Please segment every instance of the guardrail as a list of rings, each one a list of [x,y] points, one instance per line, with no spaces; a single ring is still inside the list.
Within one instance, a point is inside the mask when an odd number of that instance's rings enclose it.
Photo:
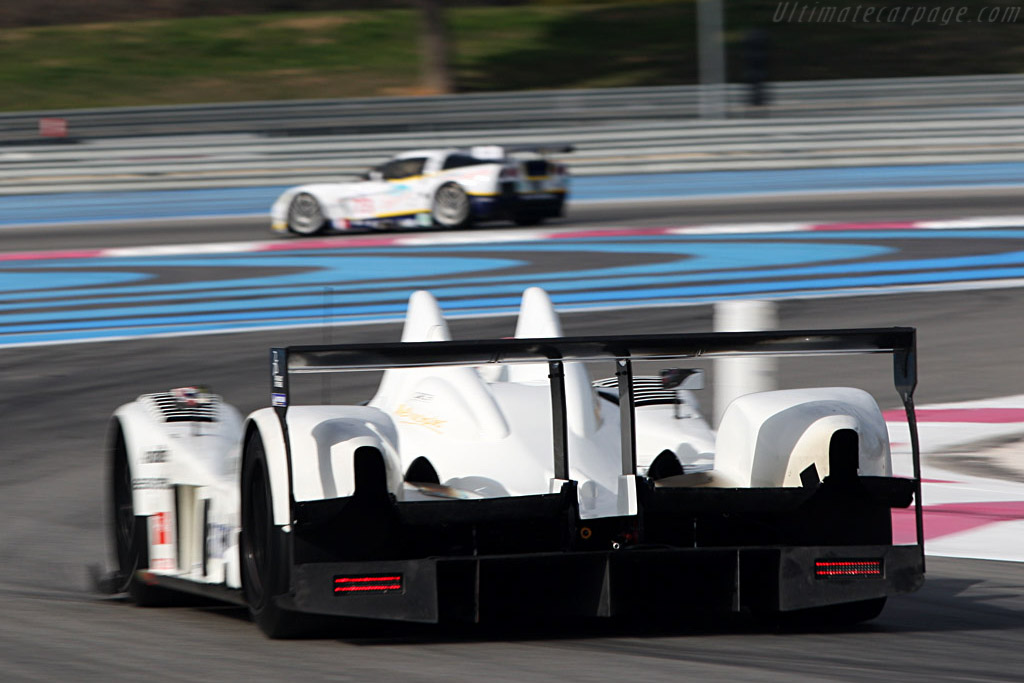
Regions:
[[[698,87],[694,86],[513,92],[440,96],[259,102],[10,113],[0,115],[0,142],[21,142],[39,139],[40,118],[61,118],[67,120],[69,136],[80,139],[166,135],[226,133],[251,133],[265,135],[326,134],[514,128],[647,119],[673,120],[697,116]],[[771,105],[754,109],[745,106],[746,89],[737,83],[727,85],[730,116],[758,115],[772,116],[860,114],[942,107],[1024,106],[1024,74],[961,77],[840,80],[777,83],[770,85]]]
[[[755,117],[709,121],[694,118],[696,90],[684,87],[361,100],[340,100],[101,110],[68,114],[69,131],[78,141],[0,146],[0,194],[289,184],[350,178],[398,151],[419,147],[506,144],[573,143],[577,151],[565,158],[576,175],[658,172],[1012,161],[1024,158],[1024,75],[941,79],[906,79],[778,84],[778,102]],[[364,125],[410,127],[418,129],[322,133],[330,120],[337,131]],[[0,116],[0,132],[13,130],[35,114]],[[374,123],[368,109],[380,106]],[[743,94],[731,85],[733,101]]]

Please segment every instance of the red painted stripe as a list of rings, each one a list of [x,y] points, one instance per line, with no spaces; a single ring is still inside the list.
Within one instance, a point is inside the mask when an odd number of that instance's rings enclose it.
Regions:
[[[995,424],[1024,422],[1024,408],[951,408],[947,409],[922,409],[916,411],[917,422],[942,423],[964,423]],[[883,412],[884,420],[891,422],[907,422],[907,417],[903,410],[897,409]]]
[[[335,578],[335,583],[364,582],[386,582],[401,581],[402,576],[377,576],[373,577],[341,577]]]
[[[1024,501],[955,503],[924,507],[924,528],[926,541],[953,534],[967,531],[997,522],[1024,520]],[[893,541],[899,544],[916,542],[915,520],[913,508],[893,510]]]
[[[357,592],[376,591],[380,592],[394,590],[401,590],[401,584],[389,584],[380,586],[372,585],[357,585],[335,587],[334,592]]]

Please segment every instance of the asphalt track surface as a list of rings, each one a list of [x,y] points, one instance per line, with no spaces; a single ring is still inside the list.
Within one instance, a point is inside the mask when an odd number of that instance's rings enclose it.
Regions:
[[[709,199],[596,202],[569,205],[568,218],[545,225],[565,228],[684,225],[711,223],[744,223],[764,221],[813,221],[817,222],[923,220],[985,215],[1021,215],[1024,211],[1020,198],[1020,189],[978,189],[942,188],[917,191],[902,190],[794,196],[736,197]],[[50,226],[40,225],[0,228],[0,251],[95,248],[271,239],[268,217],[220,218],[211,220],[171,219],[164,220],[96,222]]]
[[[769,630],[741,619],[644,628],[633,625],[533,625],[464,631],[383,626],[358,627],[320,639],[293,642],[267,641],[239,610],[207,607],[144,609],[91,594],[85,567],[109,561],[104,502],[104,436],[111,409],[142,392],[197,382],[207,383],[244,411],[266,405],[266,350],[269,345],[320,341],[320,331],[280,331],[5,349],[0,357],[4,423],[0,491],[0,676],[5,680],[239,680],[333,679],[338,680],[648,681],[673,680],[1019,680],[1024,667],[1024,567],[1016,564],[930,558],[926,587],[917,594],[893,600],[877,621],[841,632],[811,633]],[[1024,385],[1020,346],[1024,309],[1020,289],[1006,289],[791,301],[779,304],[783,328],[913,324],[920,329],[920,403],[971,399],[1019,393]],[[659,204],[647,207],[604,206],[575,211],[567,225],[675,225],[714,221],[920,219],[1019,212],[1012,196],[942,196],[730,203],[724,207]],[[207,225],[74,227],[3,232],[3,251],[142,244],[263,238],[260,221]],[[570,314],[563,318],[567,333],[694,331],[710,329],[711,308],[695,306]],[[785,363],[782,385],[847,381],[872,391],[887,408],[897,404],[885,359],[843,359],[839,362]],[[453,321],[455,336],[510,334],[510,317]],[[397,324],[344,327],[345,338],[352,341],[397,339]],[[360,384],[332,386],[333,400],[365,399],[372,388],[366,378]],[[700,590],[699,586],[665,586],[656,590]],[[101,233],[111,244],[95,243]]]

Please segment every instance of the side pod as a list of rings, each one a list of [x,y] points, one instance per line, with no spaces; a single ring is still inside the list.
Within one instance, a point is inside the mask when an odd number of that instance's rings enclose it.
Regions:
[[[748,487],[801,487],[801,474],[813,465],[820,479],[828,476],[830,471],[830,450],[833,437],[838,431],[851,430],[856,433],[858,444],[857,470],[860,475],[891,476],[892,467],[885,421],[872,397],[858,388],[835,388],[787,390],[755,393],[739,397],[728,406],[719,426],[716,443],[715,469],[721,486]]]

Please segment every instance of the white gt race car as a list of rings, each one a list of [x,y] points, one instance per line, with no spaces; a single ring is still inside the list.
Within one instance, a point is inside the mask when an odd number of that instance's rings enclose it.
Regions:
[[[403,153],[366,173],[363,180],[345,183],[318,183],[291,188],[279,197],[271,209],[272,230],[306,236],[358,228],[392,229],[436,226],[453,229],[466,227],[475,222],[494,219],[509,219],[521,225],[537,224],[546,219],[563,215],[568,188],[568,173],[565,165],[546,158],[545,154],[571,152],[570,146],[544,147],[479,146],[468,149],[419,150]]]
[[[911,328],[565,337],[546,292],[535,288],[525,292],[514,339],[453,341],[435,299],[425,291],[412,296],[401,343],[307,346],[270,349],[270,405],[244,417],[218,397],[194,388],[143,395],[114,412],[109,439],[112,527],[117,568],[99,583],[109,593],[130,592],[138,603],[153,604],[184,591],[245,605],[262,630],[273,638],[293,634],[311,618],[352,617],[430,622],[627,616],[685,621],[706,610],[800,615],[848,623],[875,617],[889,596],[915,591],[923,581],[919,462],[912,398],[916,382],[915,335]],[[885,422],[873,398],[859,389],[836,387],[772,391],[743,395],[728,406],[716,435],[697,411],[698,370],[671,368],[652,376],[633,375],[633,362],[809,353],[892,353],[895,384],[908,413],[916,477],[893,477]],[[296,405],[296,394],[320,392],[318,373],[382,372],[377,394],[361,405]],[[918,543],[893,545],[891,511],[915,505]],[[614,376],[592,382],[588,367],[609,365]]]

